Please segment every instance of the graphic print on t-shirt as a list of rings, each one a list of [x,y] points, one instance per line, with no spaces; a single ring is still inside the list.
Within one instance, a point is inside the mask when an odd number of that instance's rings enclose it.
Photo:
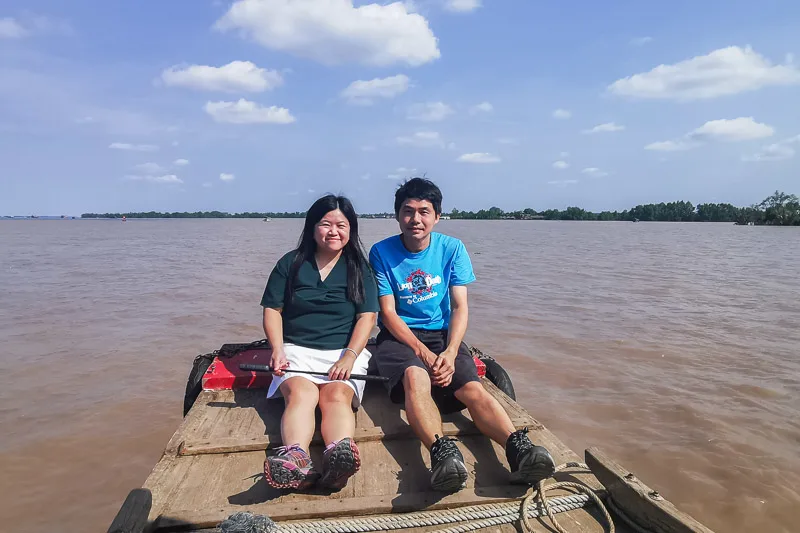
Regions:
[[[442,279],[440,275],[432,276],[421,269],[417,269],[409,274],[405,279],[405,283],[398,283],[398,298],[405,300],[406,303],[411,304],[422,302],[438,296],[438,292],[434,291],[434,286],[442,283]],[[410,294],[404,294],[407,290]]]

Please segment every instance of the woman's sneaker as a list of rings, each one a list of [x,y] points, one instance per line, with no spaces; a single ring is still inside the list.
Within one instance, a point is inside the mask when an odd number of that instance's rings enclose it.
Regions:
[[[468,475],[462,454],[455,443],[455,439],[435,435],[436,439],[431,448],[431,485],[434,490],[446,492],[455,492],[465,487]]]
[[[326,447],[323,454],[323,473],[319,483],[320,486],[331,489],[340,490],[346,485],[348,479],[356,473],[360,468],[360,461],[359,450],[355,442],[350,438],[345,438],[333,442]]]
[[[264,469],[266,480],[269,486],[278,489],[305,489],[311,487],[320,475],[314,469],[309,454],[296,444],[278,447],[275,455],[269,456],[265,462]]]
[[[535,485],[540,481],[551,477],[555,472],[555,463],[549,451],[541,446],[534,445],[527,436],[528,427],[511,434],[506,443],[506,455],[511,471],[511,483]]]

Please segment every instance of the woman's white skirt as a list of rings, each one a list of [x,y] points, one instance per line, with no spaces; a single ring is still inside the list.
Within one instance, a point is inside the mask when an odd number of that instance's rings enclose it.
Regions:
[[[302,377],[318,385],[329,383],[343,383],[351,387],[355,393],[353,399],[353,409],[357,409],[361,403],[365,386],[365,380],[329,380],[327,376],[318,376],[292,373],[291,370],[300,370],[327,373],[330,369],[342,356],[343,349],[323,350],[309,348],[293,344],[284,344],[284,350],[290,367],[285,371],[284,376],[273,376],[267,394],[268,398],[282,397],[279,387],[286,379],[294,377]],[[355,361],[351,374],[366,374],[371,353],[365,348]]]

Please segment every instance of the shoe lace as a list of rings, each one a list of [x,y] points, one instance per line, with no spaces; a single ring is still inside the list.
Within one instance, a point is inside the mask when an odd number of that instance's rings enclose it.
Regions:
[[[524,452],[534,447],[527,435],[529,431],[529,427],[524,427],[524,428],[516,431],[509,436],[507,447],[511,447],[517,451],[517,453]]]
[[[438,463],[447,458],[460,455],[460,453],[456,445],[455,446],[456,439],[449,437],[440,437],[435,434],[436,440],[431,448],[431,456],[434,462]]]

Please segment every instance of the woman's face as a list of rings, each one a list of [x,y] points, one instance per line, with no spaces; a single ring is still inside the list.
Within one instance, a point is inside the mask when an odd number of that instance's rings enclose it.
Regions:
[[[349,241],[350,235],[350,225],[347,219],[341,210],[337,209],[327,213],[315,226],[314,236],[318,249],[333,252],[337,252],[343,249]]]

